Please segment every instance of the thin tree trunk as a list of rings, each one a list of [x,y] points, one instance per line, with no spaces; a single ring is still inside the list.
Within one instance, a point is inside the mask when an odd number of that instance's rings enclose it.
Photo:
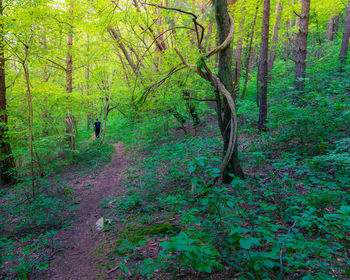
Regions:
[[[115,28],[109,27],[108,30],[110,33],[113,39],[116,41],[117,45],[122,51],[125,57],[129,64],[136,76],[140,76],[139,68],[136,65],[132,59],[123,43],[122,43],[120,34],[119,33]]]
[[[192,119],[195,126],[199,124],[200,122],[200,120],[197,113],[196,109],[194,105],[191,101],[190,99],[191,95],[189,91],[184,90],[183,93],[183,97],[185,101],[186,105],[187,108],[190,114]]]
[[[219,52],[218,77],[225,87],[227,91],[233,94],[233,86],[232,63],[233,53],[232,46],[230,45]],[[223,43],[229,34],[231,25],[229,15],[227,8],[227,0],[215,0],[215,12],[218,31],[219,44]],[[225,155],[230,143],[230,138],[233,132],[231,132],[233,127],[231,121],[233,112],[231,110],[226,99],[223,99],[223,112],[218,112],[218,118],[222,119],[223,129],[221,132],[223,136],[224,143],[223,152]],[[233,179],[229,175],[229,173],[233,173],[237,177],[243,178],[244,174],[238,157],[238,153],[237,140],[235,143],[233,153],[226,168],[223,173],[223,178],[224,182],[229,182]]]
[[[42,136],[44,137],[49,135],[49,126],[50,128],[49,119],[49,113],[50,113],[47,107],[47,106],[44,105],[42,108],[43,112],[42,113],[42,118],[44,121],[44,123],[42,131]],[[46,31],[44,27],[43,26],[42,31],[43,35],[41,43],[43,44],[41,46],[43,50],[47,48],[47,42]],[[47,73],[47,65],[45,64],[43,69],[42,76],[44,81],[47,82],[49,81],[50,76],[51,75]],[[47,99],[45,95],[44,100],[44,104],[48,103],[47,102]]]
[[[329,42],[333,41],[334,37],[334,29],[335,17],[333,16],[331,16],[329,21],[328,34],[328,42]]]
[[[297,91],[303,91],[304,87],[305,72],[306,68],[307,46],[308,28],[309,24],[310,4],[310,0],[302,0],[302,11],[300,17],[300,28],[298,33],[296,37],[296,44],[294,50],[295,72],[295,80],[294,84]]]
[[[162,33],[162,18],[160,15],[160,9],[158,9],[158,18],[156,19],[156,23],[159,27],[160,31],[160,35],[156,36],[158,34],[154,34],[155,46],[155,53],[160,53],[160,55],[156,55],[155,54],[154,59],[155,69],[154,67],[155,72],[158,72],[159,67],[162,62],[162,58],[161,54],[165,49],[166,51],[167,47],[165,43],[163,34]],[[161,5],[163,5],[163,1],[161,1]]]
[[[25,76],[27,89],[27,98],[29,114],[30,130],[29,140],[30,156],[30,162],[31,162],[30,167],[31,177],[32,193],[33,199],[35,196],[35,182],[34,163],[35,157],[33,143],[34,138],[33,127],[33,111],[32,98],[28,68],[26,62],[26,58],[22,63],[23,68]]]
[[[234,78],[235,85],[234,92],[234,96],[236,99],[238,95],[240,90],[240,80],[242,63],[242,59],[243,41],[243,28],[245,20],[243,18],[239,26],[239,32],[240,36],[237,42],[236,52],[235,57],[235,66]]]
[[[295,47],[297,44],[297,35],[299,30],[300,24],[300,18],[301,17],[297,16],[295,22],[295,27],[294,38],[293,51],[294,53]],[[302,0],[298,0],[299,3],[302,3]],[[294,0],[292,0],[292,4],[294,5]],[[295,55],[293,52],[292,56]]]
[[[89,95],[90,95],[90,87],[91,89],[90,82],[90,45],[89,34],[87,34],[87,62],[85,75],[86,83],[86,94]],[[92,113],[93,103],[90,101],[88,101],[88,104],[87,104],[89,112],[88,111],[87,118],[87,131],[90,131],[90,127],[92,122]]]
[[[119,51],[117,54],[121,62],[121,63],[125,77],[126,80],[129,87],[130,89],[130,84],[127,70],[124,64],[123,58],[122,57],[119,53]]]
[[[260,63],[259,72],[260,92],[259,116],[258,127],[259,131],[266,130],[267,114],[267,98],[268,76],[268,52],[269,30],[270,8],[270,0],[264,0],[263,20],[262,27],[262,37],[260,51]]]
[[[258,11],[259,9],[260,0],[257,3],[256,9],[255,11],[254,18],[251,31],[249,44],[247,57],[246,62],[245,76],[245,80],[243,89],[241,97],[242,101],[244,99],[246,90],[247,89],[247,85],[249,78],[250,67],[251,63],[252,49],[254,37],[256,23]]]
[[[68,34],[67,39],[67,45],[66,68],[66,89],[67,97],[68,99],[73,90],[73,61],[72,57],[73,35],[73,28],[71,27]],[[76,144],[74,128],[75,124],[74,117],[71,113],[71,109],[69,108],[67,113],[66,116],[66,132],[68,143],[70,147],[71,151],[76,149]],[[69,8],[69,12],[72,17],[73,9],[73,5],[71,4]]]
[[[281,2],[283,0],[278,0],[277,4],[276,5],[276,20],[273,31],[273,36],[272,38],[273,44],[271,47],[269,56],[268,61],[268,72],[270,72],[272,71],[275,59],[275,54],[277,47],[279,31],[279,25],[281,20],[283,8],[283,6]]]
[[[337,15],[335,18],[334,22],[333,31],[333,36],[334,38],[337,37],[337,32],[338,34],[340,19],[340,15]]]
[[[5,69],[4,42],[4,28],[2,23],[0,23],[0,186],[3,186],[14,181],[15,173],[15,164],[11,149],[10,143],[8,142],[7,135],[8,128],[7,125],[7,115],[6,111],[7,107],[6,98],[6,92]],[[0,0],[0,13],[3,17],[3,2],[4,1]]]
[[[292,52],[293,46],[292,48],[293,36],[292,31],[293,23],[291,19],[288,19],[286,23],[287,33],[287,37],[285,49],[286,51],[286,62],[288,62],[290,58]]]
[[[345,22],[343,36],[341,48],[339,58],[340,61],[339,72],[343,72],[347,57],[349,44],[350,32],[350,0],[349,0],[347,9]]]

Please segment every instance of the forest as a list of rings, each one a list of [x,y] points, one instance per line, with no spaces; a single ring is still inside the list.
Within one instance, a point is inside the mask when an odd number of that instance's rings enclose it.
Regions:
[[[224,279],[251,280],[255,279],[304,280],[350,279],[350,59],[348,54],[350,33],[350,0],[0,0],[0,279]]]

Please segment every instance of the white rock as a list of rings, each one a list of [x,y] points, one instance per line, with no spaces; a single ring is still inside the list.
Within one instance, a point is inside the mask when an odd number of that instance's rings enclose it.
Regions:
[[[96,221],[96,229],[98,230],[102,230],[104,229],[104,225],[107,223],[111,223],[111,219],[105,219],[102,217],[100,218]]]
[[[102,216],[101,218],[96,221],[96,229],[98,230],[102,230],[103,229],[104,219]]]

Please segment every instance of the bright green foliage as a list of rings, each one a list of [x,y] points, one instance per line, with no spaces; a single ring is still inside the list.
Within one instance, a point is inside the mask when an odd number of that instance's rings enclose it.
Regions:
[[[347,94],[349,78],[336,76],[334,60],[334,48],[329,48],[329,57],[321,62],[310,60],[313,66],[309,71],[306,92],[304,96],[306,107],[300,107],[295,104],[293,94],[288,87],[292,79],[283,78],[290,65],[277,60],[276,66],[279,71],[272,83],[270,94],[270,104],[269,131],[263,134],[256,134],[257,111],[254,107],[254,95],[249,90],[247,99],[238,104],[238,112],[242,127],[240,136],[241,156],[249,177],[244,181],[235,179],[231,185],[219,186],[214,184],[218,171],[217,167],[220,162],[220,156],[218,132],[209,127],[202,127],[202,131],[211,131],[208,135],[170,139],[158,148],[156,143],[165,136],[153,137],[151,141],[142,145],[143,149],[152,148],[152,153],[137,162],[136,168],[130,170],[126,184],[129,190],[128,194],[115,202],[110,215],[124,223],[129,236],[122,235],[123,241],[129,248],[117,257],[112,253],[109,258],[115,257],[126,273],[150,279],[168,273],[189,273],[196,271],[200,278],[213,277],[228,279],[234,275],[241,279],[276,279],[296,277],[303,279],[346,279],[349,273],[346,253],[349,233],[349,211],[350,197],[347,189],[350,181],[349,140],[348,136],[349,104]],[[135,252],[140,252],[155,236],[144,235],[141,243],[133,242],[133,230],[128,226],[132,218],[135,225],[143,221],[153,224],[160,219],[165,221],[173,215],[176,227],[182,230],[178,233],[155,234],[160,238],[158,255],[151,257],[138,253],[137,258],[141,260],[141,265],[134,266]],[[132,145],[152,130],[138,130],[136,125],[136,133],[121,136],[124,142]],[[143,127],[151,126],[152,122],[143,123]]]
[[[103,202],[104,207],[112,207],[107,214],[113,221],[106,229],[115,240],[105,262],[109,268],[118,263],[121,277],[156,279],[182,276],[203,279],[347,279],[350,273],[347,251],[349,242],[350,128],[349,97],[350,87],[349,62],[344,68],[344,73],[338,73],[338,57],[343,27],[344,1],[311,0],[311,6],[305,91],[297,103],[293,86],[294,62],[290,60],[301,5],[299,1],[280,0],[283,7],[276,50],[276,59],[269,86],[267,132],[256,134],[256,124],[258,116],[256,76],[259,64],[258,52],[262,20],[262,5],[258,10],[252,45],[250,74],[242,70],[240,85],[249,77],[245,100],[237,99],[240,160],[248,177],[245,181],[234,179],[230,185],[219,184],[222,145],[212,104],[195,100],[216,98],[214,88],[194,73],[195,67],[204,70],[203,58],[205,52],[214,48],[217,43],[214,10],[210,1],[165,1],[167,6],[196,14],[198,22],[205,28],[201,51],[196,44],[192,15],[131,1],[25,0],[4,0],[3,28],[5,44],[8,128],[8,134],[18,171],[18,183],[12,188],[0,192],[1,269],[0,278],[29,279],[49,266],[49,253],[60,246],[52,241],[57,231],[68,227],[73,210],[72,200],[76,195],[73,182],[59,178],[67,169],[81,172],[80,176],[93,172],[110,158],[113,148],[110,143],[123,142],[129,152],[137,153],[125,183],[126,197],[110,198]],[[232,47],[236,51],[242,39],[242,67],[247,68],[248,50],[257,0],[238,0],[228,8],[236,24]],[[29,141],[30,131],[28,95],[22,63],[25,58],[28,69],[34,115],[33,123],[34,171],[32,175]],[[68,112],[75,118],[77,146],[75,150],[68,148],[65,118]],[[102,121],[106,144],[92,138],[92,123],[97,116]],[[67,54],[73,55],[73,93],[67,93]],[[328,24],[332,16],[338,17],[340,24],[332,42],[327,42]],[[189,92],[196,111],[203,123],[195,127],[184,92]],[[213,56],[205,61],[212,71],[216,73],[217,59]],[[144,255],[141,250],[149,245],[156,248],[153,256]],[[278,15],[271,11],[271,35]],[[73,35],[73,45],[68,49],[67,34]],[[271,0],[271,6],[275,7],[278,1]],[[111,36],[111,27],[118,37]],[[148,4],[161,4],[152,0]]]

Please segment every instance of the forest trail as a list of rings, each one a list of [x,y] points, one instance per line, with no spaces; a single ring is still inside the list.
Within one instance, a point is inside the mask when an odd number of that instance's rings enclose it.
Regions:
[[[98,172],[97,176],[90,175],[89,177],[83,178],[74,186],[74,195],[80,199],[75,219],[73,220],[71,228],[67,230],[63,230],[57,234],[57,240],[59,240],[65,245],[62,253],[57,254],[51,262],[49,270],[49,275],[48,279],[57,280],[66,280],[95,279],[99,276],[103,276],[94,263],[95,249],[102,243],[105,233],[96,229],[96,221],[103,216],[103,210],[101,206],[101,201],[106,197],[113,196],[118,196],[124,192],[121,182],[122,176],[129,162],[129,160],[125,154],[121,143],[113,144],[115,151],[112,156],[111,162],[107,164]]]

